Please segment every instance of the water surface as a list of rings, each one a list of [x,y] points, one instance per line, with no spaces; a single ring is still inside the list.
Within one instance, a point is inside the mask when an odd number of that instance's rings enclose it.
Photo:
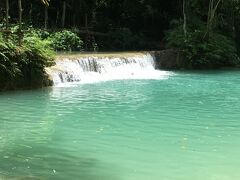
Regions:
[[[70,87],[58,87],[32,91],[21,91],[4,93],[0,93],[0,179],[27,179],[61,179],[104,180],[233,180],[240,179],[240,71],[210,71],[208,72],[177,72],[167,79],[155,80],[119,80],[88,84],[77,85]]]

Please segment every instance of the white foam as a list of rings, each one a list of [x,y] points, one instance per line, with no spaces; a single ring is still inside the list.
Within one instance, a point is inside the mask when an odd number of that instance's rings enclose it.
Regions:
[[[127,79],[165,79],[169,77],[172,73],[165,71],[156,70],[155,67],[154,57],[149,54],[144,54],[141,56],[137,56],[122,58],[103,58],[95,57],[81,58],[74,60],[67,59],[61,60],[56,60],[56,66],[47,71],[52,78],[55,86],[73,86],[80,83],[94,83],[104,81],[116,80]]]

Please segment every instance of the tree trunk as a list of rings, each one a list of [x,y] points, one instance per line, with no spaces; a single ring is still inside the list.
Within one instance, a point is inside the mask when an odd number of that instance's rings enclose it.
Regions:
[[[19,27],[21,30],[22,22],[22,11],[23,13],[22,5],[22,1],[20,0],[18,0],[19,12]]]
[[[76,16],[75,12],[72,16],[72,23],[73,27],[76,27]]]
[[[9,25],[9,0],[6,0],[6,29],[8,29]]]
[[[18,0],[19,12],[19,33],[18,31],[19,44],[21,47],[22,43],[22,35],[23,37],[22,32],[22,11],[23,13],[22,5],[22,1],[20,0]]]
[[[88,50],[88,44],[91,44],[89,43],[90,37],[88,27],[88,17],[86,13],[85,15],[85,27],[87,34],[86,33],[85,45],[85,49]]]
[[[63,1],[63,6],[62,19],[62,28],[64,28],[65,24],[66,8],[66,1]]]
[[[49,6],[45,5],[45,12],[44,25],[45,30],[47,30],[48,26],[48,7]]]
[[[86,13],[85,16],[85,27],[88,31],[88,17]]]
[[[30,21],[32,24],[32,16],[33,6],[31,2],[30,6],[29,15]]]
[[[185,0],[183,0],[183,15],[184,21],[183,26],[183,30],[185,38],[186,38],[187,34],[187,19],[186,8],[186,4]]]
[[[59,15],[59,9],[57,9],[56,16],[55,26],[58,27],[58,23]]]
[[[222,0],[217,0],[217,2],[214,6],[214,0],[210,0],[209,4],[208,17],[207,24],[207,28],[203,39],[206,40],[208,40],[210,36],[211,30],[212,32],[213,20],[214,20],[217,9],[221,1]]]
[[[207,27],[206,30],[204,37],[204,40],[209,39],[209,34],[211,30],[210,31],[211,27],[212,12],[214,0],[210,0],[209,4],[208,13]]]

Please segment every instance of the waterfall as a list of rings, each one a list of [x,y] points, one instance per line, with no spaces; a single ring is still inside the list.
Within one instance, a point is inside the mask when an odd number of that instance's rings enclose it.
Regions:
[[[86,56],[82,56],[71,58],[65,57],[61,59],[57,59],[55,66],[47,69],[47,73],[51,76],[55,86],[68,83],[91,83],[95,82],[112,80],[129,79],[162,79],[166,78],[171,74],[168,72],[155,70],[155,61],[153,56],[148,53],[137,54],[118,56],[111,56],[107,57],[107,55],[103,56],[96,56],[92,55]]]

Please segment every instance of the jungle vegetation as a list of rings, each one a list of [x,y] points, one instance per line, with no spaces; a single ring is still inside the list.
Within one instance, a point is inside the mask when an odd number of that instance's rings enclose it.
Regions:
[[[169,48],[178,50],[181,59],[180,63],[183,68],[197,69],[216,68],[228,66],[235,66],[239,65],[240,47],[240,0],[234,0],[125,0],[0,0],[0,88],[8,87],[14,87],[21,83],[25,86],[33,86],[37,78],[39,84],[42,84],[45,78],[44,68],[53,64],[54,55],[54,51],[119,51],[142,50],[159,50]]]

